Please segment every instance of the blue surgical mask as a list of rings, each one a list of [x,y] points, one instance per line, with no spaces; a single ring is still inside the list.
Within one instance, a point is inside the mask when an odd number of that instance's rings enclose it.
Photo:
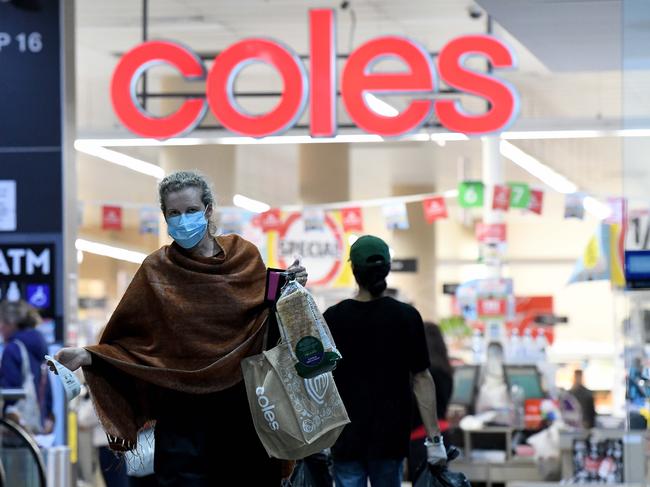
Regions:
[[[207,230],[208,223],[204,213],[194,212],[196,213],[184,213],[180,215],[167,218],[168,230],[168,234],[182,247],[186,249],[190,249],[196,246],[204,236]]]

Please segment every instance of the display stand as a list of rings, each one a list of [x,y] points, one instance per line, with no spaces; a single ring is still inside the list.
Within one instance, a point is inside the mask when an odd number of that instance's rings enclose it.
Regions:
[[[641,484],[645,485],[648,475],[648,460],[646,456],[646,446],[649,436],[645,431],[633,431],[594,429],[589,431],[561,432],[560,440],[562,471],[562,479],[569,479],[574,476],[573,449],[575,440],[586,440],[590,435],[602,439],[623,440],[623,460],[625,485]]]

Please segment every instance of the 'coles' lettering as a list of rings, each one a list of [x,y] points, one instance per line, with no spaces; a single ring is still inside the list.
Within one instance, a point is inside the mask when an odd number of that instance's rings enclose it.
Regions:
[[[258,404],[263,412],[264,413],[264,417],[267,422],[272,430],[275,431],[279,430],[279,425],[276,419],[273,409],[275,409],[275,405],[271,404],[269,398],[265,395],[265,391],[263,387],[256,387],[256,394],[258,397]]]
[[[125,54],[116,67],[111,81],[111,97],[115,112],[124,125],[137,135],[161,139],[182,135],[194,129],[203,118],[208,106],[224,127],[243,136],[264,137],[280,133],[291,128],[301,117],[309,99],[310,113],[310,132],[313,137],[330,137],[336,135],[336,78],[335,15],[332,9],[310,10],[310,77],[298,55],[289,47],[277,41],[263,38],[251,38],[240,41],[223,50],[216,58],[207,76],[205,67],[200,58],[188,48],[172,42],[150,41],[140,44]],[[441,124],[449,130],[472,135],[479,135],[501,131],[514,121],[519,109],[517,91],[506,82],[489,75],[470,70],[463,66],[465,57],[476,55],[486,57],[495,69],[515,68],[515,56],[506,44],[494,37],[486,35],[468,35],[453,39],[439,52],[438,67],[440,76],[450,87],[486,99],[490,107],[486,113],[470,114],[463,110],[458,99],[430,100],[431,95],[437,91],[436,71],[431,58],[422,46],[406,37],[382,36],[366,42],[351,53],[343,69],[341,81],[341,93],[343,104],[354,123],[365,131],[387,137],[402,135],[416,130],[435,112]],[[162,63],[174,66],[186,80],[207,80],[206,98],[187,99],[175,113],[161,117],[152,115],[143,110],[137,99],[136,80],[151,66]],[[236,77],[245,66],[254,62],[264,62],[275,68],[283,80],[284,88],[278,104],[268,113],[257,115],[245,113],[235,101],[234,88]],[[380,115],[369,108],[364,98],[365,93],[393,93],[410,94],[415,97],[402,112],[393,117]],[[372,72],[372,65],[386,57],[398,59],[408,67],[406,72]]]

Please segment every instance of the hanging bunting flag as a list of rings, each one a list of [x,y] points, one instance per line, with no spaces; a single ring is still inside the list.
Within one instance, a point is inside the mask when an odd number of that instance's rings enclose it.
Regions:
[[[279,230],[282,226],[281,215],[281,209],[272,209],[268,211],[261,214],[261,225],[264,232],[275,231]]]
[[[542,214],[543,206],[544,192],[541,190],[530,190],[530,199],[528,207],[528,210],[533,213],[540,215]]]
[[[621,197],[612,197],[607,199],[607,204],[611,210],[611,214],[604,220],[605,223],[614,224],[621,224],[626,221],[627,207],[627,203],[625,198]]]
[[[352,208],[345,208],[341,211],[342,221],[343,228],[344,232],[363,232],[363,219],[362,208],[358,207]]]
[[[526,183],[507,183],[511,190],[510,195],[510,207],[513,208],[527,209],[529,205],[530,201],[531,193],[530,186]]]
[[[423,207],[426,221],[430,224],[439,219],[443,219],[448,217],[448,214],[445,199],[443,196],[438,196],[436,197],[428,198],[423,201]]]
[[[503,185],[495,185],[493,192],[493,197],[492,208],[495,210],[499,210],[506,211],[510,208],[511,189],[509,186]]]
[[[149,234],[158,235],[159,231],[159,220],[160,210],[154,207],[142,207],[140,210],[140,219],[139,230],[140,234]]]
[[[565,219],[572,218],[583,219],[585,211],[583,206],[584,194],[582,193],[574,193],[570,194],[567,194],[565,200],[565,211],[564,215]]]
[[[482,207],[484,199],[484,186],[482,182],[478,181],[466,181],[459,183],[458,191],[459,194],[458,199],[459,206],[465,208]]]
[[[122,208],[118,206],[102,206],[102,230],[122,230]]]
[[[322,208],[312,207],[308,207],[303,209],[302,213],[302,217],[304,224],[305,230],[306,232],[313,231],[321,231],[325,224],[325,212]]]
[[[244,220],[242,212],[238,210],[221,210],[220,213],[220,222],[219,220],[220,233],[225,234],[232,234],[243,235],[243,226]]]
[[[382,211],[386,222],[387,229],[392,230],[409,230],[409,224],[406,205],[403,203],[391,203],[382,207]]]

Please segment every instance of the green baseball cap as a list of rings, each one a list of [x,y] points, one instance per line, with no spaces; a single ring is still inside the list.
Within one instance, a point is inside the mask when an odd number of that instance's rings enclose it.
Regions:
[[[350,252],[350,260],[354,266],[360,266],[368,264],[370,262],[374,262],[380,259],[387,263],[390,263],[391,259],[388,245],[381,239],[377,237],[369,235],[365,235],[357,239],[351,247]]]

